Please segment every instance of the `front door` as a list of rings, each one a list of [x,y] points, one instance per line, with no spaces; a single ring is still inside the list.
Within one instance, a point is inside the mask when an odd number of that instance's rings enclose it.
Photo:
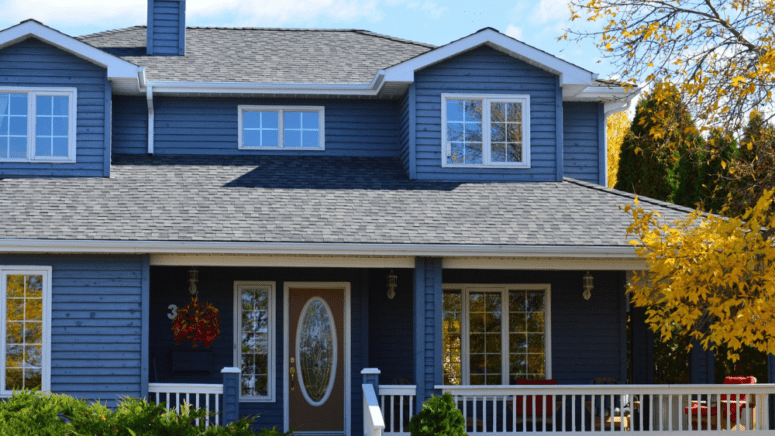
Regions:
[[[346,287],[318,284],[301,284],[286,287],[288,323],[286,357],[286,370],[288,407],[287,412],[288,429],[297,433],[320,432],[343,434],[345,430],[345,394],[346,384],[345,377],[347,364],[346,341],[345,317],[346,307]]]

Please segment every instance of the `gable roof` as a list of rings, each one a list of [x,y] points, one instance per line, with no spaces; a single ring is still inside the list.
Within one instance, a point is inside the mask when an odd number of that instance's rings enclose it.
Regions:
[[[108,78],[112,80],[127,80],[137,82],[140,68],[128,61],[108,53],[84,42],[48,27],[34,20],[26,20],[17,25],[0,31],[0,49],[20,42],[30,38],[35,38],[97,65],[107,69]]]
[[[111,178],[0,178],[1,204],[0,251],[25,251],[36,245],[51,250],[59,245],[76,243],[86,246],[118,247],[135,252],[194,250],[205,252],[281,250],[288,246],[320,247],[320,251],[356,246],[375,254],[387,250],[403,250],[405,255],[430,250],[506,254],[529,250],[582,250],[635,255],[624,234],[631,218],[618,207],[632,202],[632,195],[577,181],[533,183],[463,183],[407,180],[400,159],[308,156],[188,156],[156,157],[115,155]],[[684,217],[690,210],[641,197],[642,204],[659,211],[668,221]]]
[[[581,85],[590,86],[598,76],[591,72],[536,48],[501,33],[491,28],[484,28],[472,34],[386,69],[385,74],[386,81],[413,81],[414,72],[481,46],[486,45],[544,70],[560,76],[560,86]]]
[[[78,39],[134,63],[145,66],[148,80],[158,82],[247,82],[282,83],[371,83],[379,70],[401,62],[431,50],[435,46],[390,37],[362,30],[341,30],[192,27],[186,28],[186,56],[146,56],[146,26],[137,26],[78,37]]]

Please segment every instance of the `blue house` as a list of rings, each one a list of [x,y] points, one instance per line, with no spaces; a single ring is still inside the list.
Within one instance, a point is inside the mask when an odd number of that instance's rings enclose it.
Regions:
[[[625,109],[635,93],[568,62],[488,28],[439,47],[359,30],[185,27],[185,0],[148,0],[148,24],[73,38],[30,19],[0,33],[0,396],[21,388],[35,388],[113,404],[123,396],[143,397],[175,407],[184,401],[219,412],[220,422],[257,414],[256,427],[276,426],[311,434],[405,434],[408,421],[430,395],[453,392],[466,416],[469,434],[501,434],[550,429],[564,431],[661,429],[669,433],[703,425],[683,412],[700,394],[713,408],[730,389],[712,385],[713,369],[709,353],[692,352],[691,386],[652,386],[653,360],[643,310],[630,308],[624,291],[628,272],[645,268],[625,239],[629,217],[619,209],[634,197],[606,188],[606,116]],[[174,342],[170,321],[191,299],[191,291],[220,310],[220,335],[207,350]],[[732,424],[768,431],[771,384],[745,390],[753,399]],[[641,199],[668,219],[682,218],[688,210],[667,203]],[[616,379],[619,385],[591,385],[598,378]],[[525,386],[546,379],[561,386]]]

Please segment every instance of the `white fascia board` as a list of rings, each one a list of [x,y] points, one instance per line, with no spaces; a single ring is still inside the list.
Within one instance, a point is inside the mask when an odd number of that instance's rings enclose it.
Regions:
[[[573,95],[563,99],[565,101],[596,101],[603,102],[622,101],[633,98],[634,96],[639,94],[640,88],[632,89],[628,91],[623,87],[592,86],[594,87],[589,87]]]
[[[144,85],[152,86],[155,94],[248,94],[297,95],[301,94],[308,95],[338,95],[361,96],[376,96],[383,84],[383,77],[378,73],[371,83],[265,83],[239,82],[202,82],[180,81],[149,81]]]
[[[491,29],[486,29],[416,57],[385,70],[385,81],[392,82],[414,82],[414,71],[424,68],[480,46],[487,45],[544,70],[560,76],[560,85],[592,85],[597,75]]]
[[[14,239],[1,239],[0,244],[0,253],[115,253],[138,254],[154,253],[181,254],[264,254],[287,255],[394,256],[435,256],[496,257],[532,257],[536,258],[555,257],[577,258],[582,257],[605,258],[628,258],[633,259],[637,257],[634,248],[630,246],[542,246],[482,245],[425,244],[292,243],[214,242],[186,241],[121,241]]]
[[[108,79],[137,79],[140,67],[89,45],[69,36],[34,21],[30,20],[7,29],[0,31],[0,49],[17,43],[29,38],[35,38],[52,45],[71,54],[107,69]]]

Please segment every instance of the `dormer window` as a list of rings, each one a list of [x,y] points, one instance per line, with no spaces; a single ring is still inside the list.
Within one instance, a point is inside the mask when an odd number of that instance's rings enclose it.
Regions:
[[[276,150],[324,150],[325,146],[324,119],[324,107],[296,106],[239,106],[239,129],[238,140],[240,149]]]
[[[77,90],[73,88],[0,88],[0,161],[57,162],[75,162],[76,152],[76,108]]]
[[[501,167],[530,168],[529,95],[496,95],[442,94],[442,167]]]

